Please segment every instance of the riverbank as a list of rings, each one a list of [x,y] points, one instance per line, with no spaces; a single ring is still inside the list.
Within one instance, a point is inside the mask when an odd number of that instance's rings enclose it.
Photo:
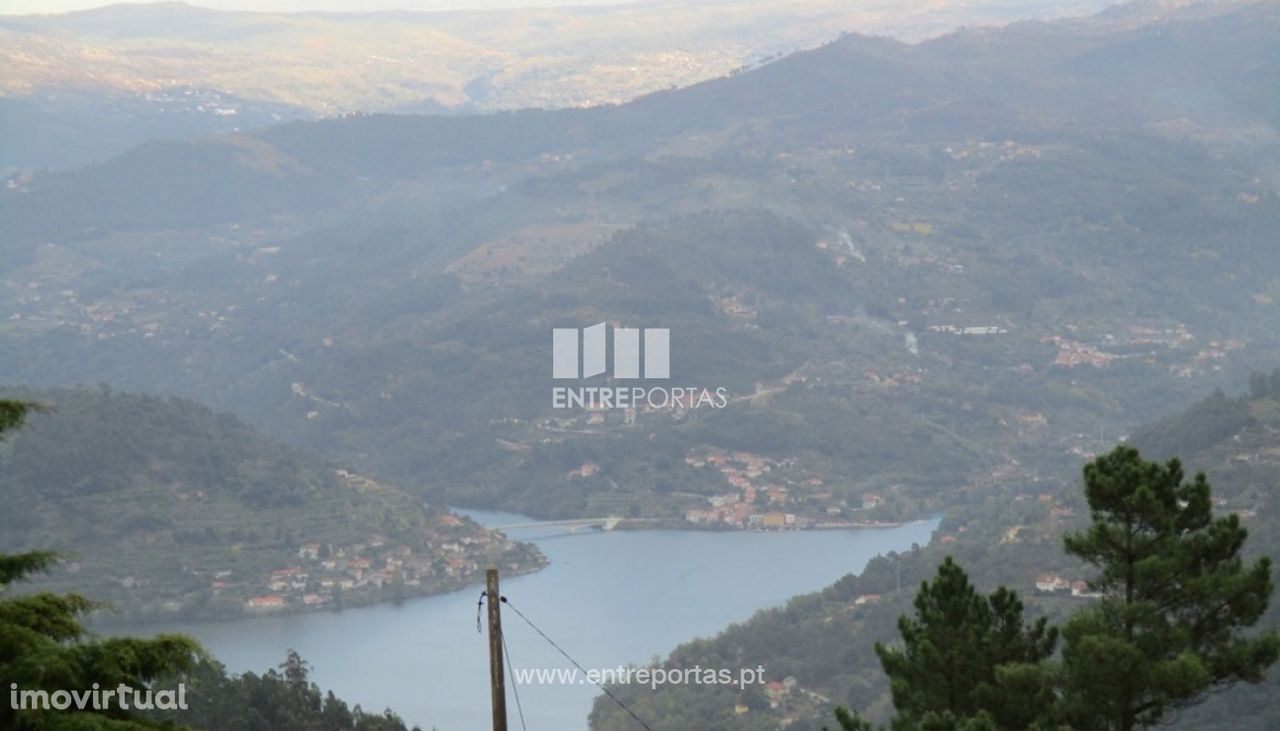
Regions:
[[[84,624],[94,630],[113,633],[126,632],[133,627],[145,627],[159,623],[179,622],[188,623],[232,623],[249,620],[290,617],[319,614],[333,614],[379,606],[401,606],[407,602],[452,594],[484,585],[485,578],[482,566],[463,577],[428,587],[406,587],[401,594],[387,597],[364,595],[356,595],[337,604],[311,605],[304,603],[263,611],[234,610],[184,613],[180,611],[144,613],[121,613],[108,606],[89,615]],[[539,560],[534,564],[502,567],[503,576],[510,577],[522,576],[542,571],[549,562],[539,553]]]
[[[779,606],[793,596],[823,588],[851,572],[859,572],[873,556],[929,542],[936,520],[884,529],[792,531],[768,534],[753,531],[655,530],[568,533],[535,529],[513,532],[512,538],[532,542],[549,560],[545,569],[518,576],[503,575],[503,595],[587,667],[611,667],[631,663],[642,665],[695,637],[709,637],[765,608]],[[343,611],[264,617],[228,622],[164,622],[129,628],[132,634],[176,631],[194,635],[233,672],[262,672],[281,663],[286,649],[295,648],[314,668],[315,682],[368,709],[391,708],[420,727],[456,731],[485,727],[488,707],[487,643],[475,628],[476,602],[481,586],[452,593]],[[597,690],[593,686],[554,684],[520,686],[529,727],[581,731]],[[504,623],[514,668],[562,668],[568,663],[514,615]],[[534,522],[528,516],[459,511],[488,527]]]
[[[545,568],[548,561],[537,547],[483,527],[462,515],[436,510],[433,522],[405,530],[403,540],[392,540],[383,533],[367,533],[345,543],[314,541],[276,547],[268,553],[240,550],[175,567],[164,574],[129,576],[108,586],[107,593],[89,592],[95,600],[105,600],[110,609],[93,616],[98,624],[125,624],[159,621],[223,621],[266,616],[280,616],[344,610],[449,593],[483,582],[485,567],[496,566],[507,575],[521,575]],[[69,568],[64,584],[75,576]],[[80,590],[72,584],[59,590]]]
[[[393,559],[381,569],[390,572],[374,586],[370,580],[377,572],[353,575],[349,589],[335,588],[334,580],[308,574],[303,565],[279,568],[264,580],[257,597],[227,591],[227,583],[215,577],[213,591],[185,602],[139,602],[123,607],[113,603],[88,618],[93,627],[113,630],[160,622],[231,622],[246,619],[344,611],[386,604],[396,606],[411,600],[448,594],[483,584],[483,568],[496,564],[505,577],[519,577],[545,569],[549,561],[539,550],[528,551],[519,536],[542,532],[576,534],[583,532],[622,531],[629,532],[664,531],[719,534],[740,532],[770,534],[818,531],[884,530],[922,523],[927,519],[896,521],[795,522],[777,527],[694,524],[685,521],[623,518],[540,521],[520,515],[511,545],[521,548],[518,559],[507,558],[496,563],[477,560],[474,556],[441,568],[441,576],[426,584],[420,580],[396,581],[396,572],[404,563]],[[513,514],[455,509],[457,514],[468,517]],[[505,534],[504,525],[482,526]]]

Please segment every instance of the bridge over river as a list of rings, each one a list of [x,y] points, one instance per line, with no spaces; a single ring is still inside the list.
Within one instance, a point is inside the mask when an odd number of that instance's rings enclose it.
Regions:
[[[495,526],[491,526],[492,529],[505,532],[507,531],[542,528],[564,528],[571,532],[576,532],[581,529],[588,528],[609,531],[624,523],[638,523],[661,522],[661,519],[653,518],[626,518],[618,516],[608,516],[606,517],[558,520],[520,523]]]

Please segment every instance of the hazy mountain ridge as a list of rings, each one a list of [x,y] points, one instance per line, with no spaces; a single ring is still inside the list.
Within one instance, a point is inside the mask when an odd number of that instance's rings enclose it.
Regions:
[[[539,155],[573,155],[574,162],[661,153],[700,157],[731,151],[753,153],[794,147],[793,138],[828,146],[883,141],[903,143],[1006,136],[1032,141],[1048,135],[1141,132],[1222,146],[1261,144],[1267,159],[1274,154],[1280,107],[1255,90],[1280,81],[1280,68],[1268,28],[1276,22],[1274,5],[1258,2],[1219,6],[1207,19],[1185,10],[1135,28],[1114,29],[1104,22],[1021,23],[1001,30],[967,30],[915,46],[853,35],[813,51],[796,54],[750,73],[647,96],[628,105],[581,111],[526,112],[462,118],[373,116],[272,127],[263,131],[161,147],[152,143],[98,168],[19,181],[0,202],[41,214],[42,198],[56,197],[62,209],[107,209],[114,215],[147,219],[130,210],[141,206],[163,226],[183,225],[186,214],[197,226],[231,218],[233,211],[276,213],[327,209],[356,177],[390,182],[421,177],[438,168],[478,165],[533,163]],[[98,205],[75,198],[108,190],[125,198]],[[200,155],[198,176],[182,175],[183,155]],[[545,174],[545,164],[507,170],[513,175]],[[706,140],[693,149],[668,149],[691,137]],[[17,212],[12,237],[22,237],[25,216]],[[128,187],[107,184],[122,175],[134,179]],[[78,219],[57,213],[63,231]],[[279,186],[285,200],[272,200],[270,187]],[[1103,78],[1100,68],[1125,69]],[[751,120],[752,134],[744,134],[744,121]],[[192,188],[173,187],[179,179]]]
[[[651,91],[685,85],[800,49],[816,47],[849,30],[915,39],[939,34],[961,25],[1086,12],[1105,5],[1097,0],[1042,0],[1032,5],[936,2],[912,11],[871,0],[855,3],[809,0],[802,2],[650,2],[591,7],[535,8],[445,12],[293,13],[222,12],[175,3],[112,6],[62,15],[0,16],[0,115],[0,123],[22,136],[40,137],[49,144],[5,150],[0,156],[0,172],[7,168],[69,167],[99,161],[149,137],[149,130],[180,137],[259,127],[267,114],[280,119],[303,119],[356,112],[436,113],[570,107],[623,102]],[[89,97],[134,121],[105,130],[67,106],[66,97]],[[174,99],[186,88],[205,89],[221,101],[187,106]],[[56,122],[38,129],[21,108],[4,112],[16,100],[31,106],[36,117]]]
[[[359,42],[372,43],[370,59],[385,61],[377,70],[385,79],[371,88],[357,89],[361,63],[334,79],[302,79],[315,88],[273,89],[269,70],[257,89],[251,77],[203,73],[198,78],[234,81],[223,90],[263,101],[297,104],[302,93],[305,107],[321,113],[396,111],[396,105],[433,99],[446,106],[469,106],[479,110],[624,101],[646,92],[722,74],[750,62],[822,43],[847,30],[917,41],[965,25],[1005,21],[1019,17],[1003,5],[937,3],[913,12],[875,3],[845,4],[817,1],[799,4],[719,2],[710,5],[660,2],[578,7],[426,12],[306,13],[223,12],[176,3],[112,6],[62,15],[0,16],[0,27],[18,35],[10,63],[44,77],[16,73],[6,80],[11,93],[63,85],[155,90],[184,80],[180,74],[155,74],[141,69],[181,62],[184,48],[198,63],[261,65],[261,59],[287,59],[298,35],[314,45],[325,41],[325,65],[332,65],[336,56],[360,49]],[[475,98],[466,103],[467,91],[448,89],[450,84],[487,84],[491,91],[530,94],[498,87],[499,77],[526,74],[520,86],[559,85],[558,95],[573,94],[580,83],[611,88],[610,64],[648,60],[630,70],[641,72],[636,90],[624,86],[599,98],[555,103]],[[65,64],[24,65],[41,59],[40,48],[24,51],[21,42],[78,45],[101,45],[94,74],[83,73],[68,52]],[[1019,11],[1039,17],[1068,15],[1103,6],[1099,3],[1039,2]],[[414,66],[412,76],[394,67],[397,59],[376,55],[380,47],[407,55],[403,60],[413,64],[418,56],[437,61],[438,68]],[[136,51],[144,58],[150,49],[168,52],[148,59],[150,67],[130,62],[128,41],[145,41]],[[567,64],[603,61],[604,67],[565,80]],[[645,77],[670,73],[664,66],[682,60],[691,67],[658,84]],[[327,84],[346,91],[355,103],[315,94]],[[271,40],[277,56],[253,43]],[[516,62],[511,72],[493,65]],[[649,32],[658,23],[666,33]],[[404,83],[398,94],[386,94]]]
[[[107,378],[126,386],[195,394],[292,440],[334,452],[357,467],[469,505],[504,506],[552,516],[628,510],[676,520],[727,484],[719,475],[687,467],[704,448],[757,450],[767,434],[788,436],[769,458],[795,460],[796,506],[816,513],[858,505],[863,491],[894,496],[883,516],[917,514],[974,485],[1034,480],[1100,446],[1099,428],[1112,435],[1150,419],[1173,393],[1188,395],[1241,374],[1276,351],[1278,278],[1272,233],[1280,214],[1272,176],[1276,149],[1266,136],[1239,133],[1240,119],[1265,131],[1276,127],[1265,104],[1221,126],[1213,93],[1269,89],[1273,4],[1243,4],[1144,25],[1097,20],[967,31],[916,46],[857,36],[742,74],[608,108],[450,118],[377,116],[284,125],[248,135],[147,145],[96,169],[35,177],[0,196],[9,234],[5,345],[17,377],[39,383]],[[671,326],[676,369],[691,382],[732,387],[733,413],[642,416],[637,427],[547,409],[547,329],[602,321]],[[1190,39],[1225,59],[1185,77],[1190,93],[1167,101],[1167,70]],[[1082,60],[1144,47],[1126,82],[1080,74]],[[893,455],[923,443],[950,465],[903,472]],[[1163,126],[1171,112],[1187,117],[1196,135]],[[611,465],[587,479],[570,476],[584,464]],[[839,478],[833,490],[805,485]]]

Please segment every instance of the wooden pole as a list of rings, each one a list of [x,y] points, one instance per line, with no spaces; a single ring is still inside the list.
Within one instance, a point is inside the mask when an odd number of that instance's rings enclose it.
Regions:
[[[500,608],[501,604],[501,596],[499,588],[499,577],[497,568],[491,567],[486,570],[489,641],[492,709],[493,717],[493,731],[507,731],[505,696],[503,649]]]

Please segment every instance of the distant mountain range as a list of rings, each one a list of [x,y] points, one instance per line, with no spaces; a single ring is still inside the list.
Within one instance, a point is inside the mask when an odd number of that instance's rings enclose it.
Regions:
[[[2,270],[0,351],[7,379],[32,385],[98,381],[197,397],[282,437],[438,500],[554,516],[640,515],[682,521],[753,488],[759,511],[880,519],[920,514],[996,484],[1036,483],[1191,396],[1280,359],[1280,262],[1275,253],[1280,68],[1275,55],[1274,2],[1129,5],[1091,18],[967,30],[916,45],[855,35],[756,69],[611,107],[466,116],[375,115],[297,123],[194,141],[155,141],[86,170],[15,177],[0,195]],[[591,412],[551,409],[550,330],[604,323],[671,329],[672,376],[679,384],[725,386],[733,399],[724,411]],[[719,453],[743,452],[754,476],[706,466]]]
[[[1083,13],[1105,6],[1104,0],[1042,0],[1020,4],[937,2],[918,7],[828,0],[750,2],[723,0],[713,3],[664,0],[604,6],[443,12],[297,13],[221,12],[178,3],[119,5],[60,15],[0,16],[0,166],[0,170],[75,167],[107,158],[145,140],[254,129],[277,121],[373,112],[454,113],[526,108],[558,108],[623,102],[649,92],[686,85],[827,42],[846,32],[889,35],[908,41],[934,36],[960,26]]]

